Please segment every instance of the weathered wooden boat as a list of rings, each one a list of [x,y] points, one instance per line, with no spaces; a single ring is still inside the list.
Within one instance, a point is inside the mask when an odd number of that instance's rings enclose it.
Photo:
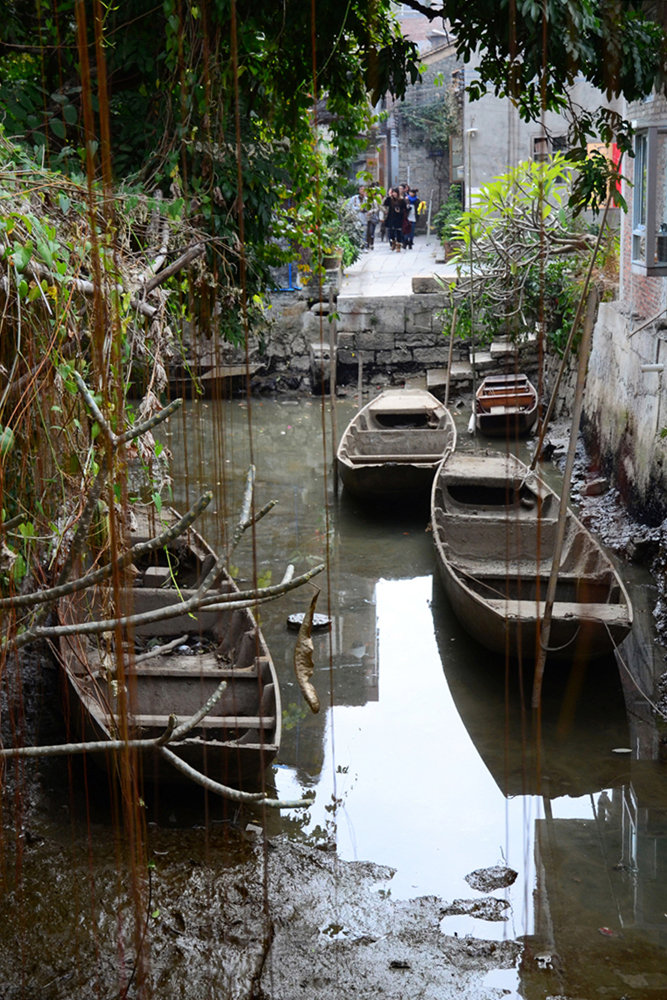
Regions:
[[[431,501],[432,527],[438,571],[455,613],[468,632],[491,651],[537,660],[545,611],[547,590],[557,538],[560,499],[540,476],[511,454],[452,454],[443,461],[434,478]],[[568,508],[566,518],[555,599],[553,604],[547,654],[557,658],[590,657],[611,653],[631,629],[633,616],[631,601],[618,571],[599,543]]]
[[[71,696],[69,700],[70,724],[76,739],[156,738],[166,731],[172,712],[181,724],[192,717],[225,679],[227,688],[212,709],[184,739],[169,744],[169,749],[188,764],[217,782],[241,789],[260,788],[264,772],[278,751],[281,739],[281,701],[277,674],[264,638],[249,609],[226,610],[223,605],[133,626],[123,632],[122,649],[117,647],[114,635],[61,637],[60,655]],[[132,586],[121,590],[118,611],[126,615],[150,612],[188,599],[215,561],[214,551],[193,528],[138,563]],[[63,623],[111,617],[109,588],[96,588],[63,601],[60,614]],[[183,780],[181,774],[156,749],[140,755],[144,782]],[[139,514],[130,539],[132,545],[156,536],[179,517],[173,510],[163,510],[159,517]],[[239,590],[224,569],[212,593],[228,594]]]
[[[538,412],[538,398],[536,390],[525,374],[489,375],[481,383],[475,395],[475,419],[477,429],[485,435],[493,437],[514,437],[527,435],[535,424]]]
[[[446,452],[453,451],[456,445],[456,428],[451,413],[435,396],[423,389],[390,389],[384,391],[362,408],[350,422],[341,438],[337,453],[337,465],[344,487],[356,496],[377,500],[396,499],[428,494],[436,468]]]

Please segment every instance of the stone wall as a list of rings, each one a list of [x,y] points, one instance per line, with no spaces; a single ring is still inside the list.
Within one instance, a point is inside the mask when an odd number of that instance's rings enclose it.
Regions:
[[[584,400],[584,429],[588,446],[598,457],[602,468],[610,473],[627,506],[650,523],[657,524],[667,515],[667,439],[661,435],[667,421],[667,396],[663,371],[654,369],[662,364],[667,355],[667,327],[654,324],[629,336],[629,315],[621,302],[601,303],[588,368]]]
[[[446,302],[446,293],[428,293],[417,295],[339,299],[337,307],[338,379],[343,383],[357,381],[360,365],[364,383],[387,374],[398,380],[414,373],[425,373],[430,368],[443,365],[447,359],[447,341],[442,329],[440,314]]]

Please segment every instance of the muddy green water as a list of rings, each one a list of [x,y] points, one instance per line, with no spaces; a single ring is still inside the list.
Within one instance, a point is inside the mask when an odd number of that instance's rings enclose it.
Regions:
[[[664,889],[667,860],[667,782],[657,763],[658,741],[646,704],[615,659],[570,670],[548,665],[539,742],[535,737],[528,708],[531,690],[459,628],[436,581],[427,510],[375,512],[333,490],[330,404],[309,400],[192,402],[171,423],[164,438],[174,457],[174,502],[179,507],[209,486],[216,497],[201,526],[214,545],[234,528],[249,463],[256,464],[256,505],[275,499],[280,503],[256,528],[254,561],[251,538],[243,540],[232,560],[241,580],[279,581],[288,562],[300,571],[328,557],[328,569],[316,581],[321,588],[318,611],[332,617],[332,631],[315,636],[315,684],[323,704],[319,715],[311,714],[293,677],[294,634],[286,626],[287,615],[307,608],[312,591],[306,587],[262,609],[261,622],[281,679],[284,717],[283,747],[273,769],[278,794],[289,798],[314,790],[317,800],[307,814],[287,814],[278,825],[292,837],[322,844],[335,843],[341,858],[377,861],[397,869],[386,890],[399,899],[432,893],[449,902],[480,898],[464,878],[477,869],[505,863],[519,873],[514,885],[493,895],[507,901],[506,920],[491,922],[468,916],[444,916],[443,930],[489,938],[533,935],[545,954],[584,949],[592,963],[616,961],[629,995],[667,995],[667,982],[648,981],[646,949],[662,951],[667,941]],[[635,605],[636,625],[622,656],[647,689],[664,666],[652,638],[652,588],[644,573],[624,567]],[[339,436],[356,408],[353,401],[339,401],[334,419]],[[461,445],[472,446],[462,414],[459,429]],[[510,972],[509,990],[520,989]]]

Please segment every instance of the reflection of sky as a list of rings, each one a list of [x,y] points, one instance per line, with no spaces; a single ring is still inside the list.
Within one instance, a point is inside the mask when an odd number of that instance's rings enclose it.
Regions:
[[[437,648],[429,602],[433,588],[430,576],[409,580],[378,580],[376,593],[379,646],[379,701],[360,707],[337,706],[327,722],[326,754],[309,828],[326,825],[328,814],[325,809],[334,793],[343,801],[337,816],[337,843],[341,858],[372,861],[398,869],[388,886],[393,896],[403,898],[434,894],[446,900],[482,898],[463,879],[472,870],[505,863],[520,873],[512,889],[493,891],[492,896],[510,899],[513,911],[507,923],[482,921],[459,917],[447,918],[442,927],[449,933],[473,933],[493,940],[531,932],[534,884],[533,837],[535,821],[544,815],[539,797],[505,798],[474,747],[449,694]],[[558,799],[552,803],[554,817],[591,817],[590,800],[585,799]],[[289,768],[280,768],[277,777],[280,795],[299,793],[291,781]]]

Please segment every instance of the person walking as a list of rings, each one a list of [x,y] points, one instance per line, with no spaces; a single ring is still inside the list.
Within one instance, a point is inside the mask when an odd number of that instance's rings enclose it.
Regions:
[[[387,209],[387,232],[391,250],[401,251],[403,237],[402,233],[405,214],[405,201],[400,196],[398,187],[393,187],[384,203]]]
[[[359,231],[364,239],[366,235],[367,221],[367,210],[366,206],[367,202],[366,189],[363,185],[358,187],[358,192],[349,199],[347,203],[352,212],[356,215],[356,219]]]
[[[381,194],[375,185],[371,185],[367,192],[365,205],[366,207],[366,249],[373,250],[376,227],[380,217],[379,213],[380,209],[380,200]]]
[[[418,204],[418,189],[414,188],[410,189],[405,199],[406,209],[406,215],[403,226],[403,244],[406,249],[412,249],[414,244],[414,237],[417,218]]]

